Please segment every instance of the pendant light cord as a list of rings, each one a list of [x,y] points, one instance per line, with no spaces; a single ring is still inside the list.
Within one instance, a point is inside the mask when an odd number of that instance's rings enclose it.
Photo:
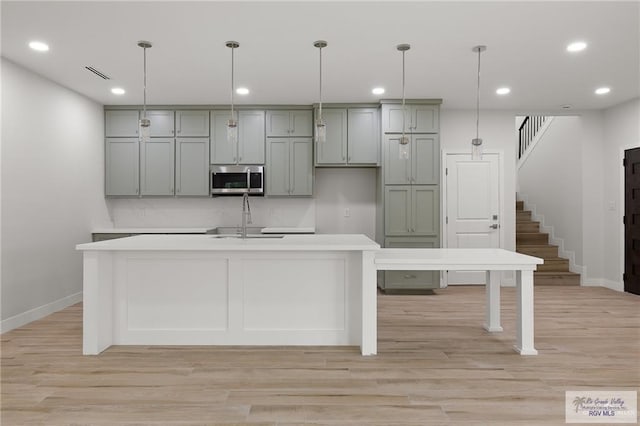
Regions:
[[[479,139],[479,116],[480,94],[480,68],[481,54],[481,50],[479,47],[478,52],[478,58],[477,79],[477,97],[476,110],[477,114],[476,121],[476,139]]]
[[[406,126],[406,119],[405,98],[405,52],[403,49],[402,54],[402,101],[403,123],[403,128],[402,135],[404,141],[404,139]]]
[[[146,95],[147,81],[146,52],[147,48],[145,46],[143,49],[143,116],[146,120]]]
[[[234,53],[235,47],[232,46],[231,49],[231,118],[233,121],[234,117]]]
[[[321,122],[322,118],[322,47],[320,47],[319,50],[319,119]]]

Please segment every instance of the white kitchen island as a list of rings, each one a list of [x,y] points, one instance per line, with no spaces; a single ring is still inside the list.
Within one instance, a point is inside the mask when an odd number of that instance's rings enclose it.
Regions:
[[[358,345],[363,355],[377,354],[377,270],[486,270],[486,298],[485,329],[490,332],[501,332],[499,271],[516,270],[517,302],[517,325],[515,350],[522,355],[535,355],[534,332],[533,272],[543,259],[499,249],[384,249],[364,235],[288,235],[277,237],[260,236],[244,239],[214,235],[142,235],[79,245],[84,257],[83,354],[97,354],[112,345]]]
[[[98,354],[113,344],[124,345],[359,345],[363,355],[376,354],[376,279],[374,257],[380,246],[363,235],[286,235],[282,237],[227,238],[216,235],[142,235],[131,237],[78,245],[84,256],[83,354]]]

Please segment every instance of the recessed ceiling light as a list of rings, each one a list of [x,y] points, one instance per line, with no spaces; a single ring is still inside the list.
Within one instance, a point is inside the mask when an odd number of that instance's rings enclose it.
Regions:
[[[122,95],[126,93],[124,89],[117,87],[111,89],[111,92],[116,95]]]
[[[29,47],[34,50],[42,52],[45,52],[49,50],[49,46],[45,43],[38,41],[32,41],[29,43]]]
[[[506,87],[501,87],[496,90],[496,93],[499,95],[505,95],[510,93],[510,88]]]
[[[380,95],[385,93],[385,89],[382,87],[377,87],[373,89],[372,88],[372,93],[376,95]]]
[[[242,87],[240,87],[236,89],[236,93],[240,95],[246,95],[250,92],[248,88]]]
[[[595,94],[599,95],[603,95],[608,93],[610,92],[610,88],[608,87],[602,87],[595,90]]]
[[[568,45],[566,49],[569,52],[578,52],[583,50],[587,48],[587,43],[580,41],[576,42],[574,42]]]

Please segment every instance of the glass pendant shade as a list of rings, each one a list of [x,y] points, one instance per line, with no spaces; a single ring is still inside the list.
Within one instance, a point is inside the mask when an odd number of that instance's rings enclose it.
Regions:
[[[409,147],[410,147],[409,142],[409,137],[403,134],[399,140],[399,159],[404,160],[408,160],[410,156]]]
[[[227,123],[227,141],[232,144],[236,143],[238,139],[238,129],[237,120],[234,119],[236,118],[230,118]]]
[[[326,128],[325,121],[320,118],[316,120],[316,127],[315,132],[316,142],[318,143],[322,143],[326,142]]]
[[[472,160],[481,160],[482,158],[482,139],[476,138],[475,137],[472,141]]]
[[[142,118],[139,122],[139,130],[140,140],[143,142],[148,142],[150,137],[150,120],[146,118]]]

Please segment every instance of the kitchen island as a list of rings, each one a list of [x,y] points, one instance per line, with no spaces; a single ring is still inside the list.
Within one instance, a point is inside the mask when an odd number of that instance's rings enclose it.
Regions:
[[[84,258],[83,354],[98,354],[113,344],[122,345],[352,345],[360,347],[363,355],[376,354],[376,279],[374,257],[380,246],[364,235],[268,235],[244,239],[221,235],[140,235],[131,237],[77,245]]]

